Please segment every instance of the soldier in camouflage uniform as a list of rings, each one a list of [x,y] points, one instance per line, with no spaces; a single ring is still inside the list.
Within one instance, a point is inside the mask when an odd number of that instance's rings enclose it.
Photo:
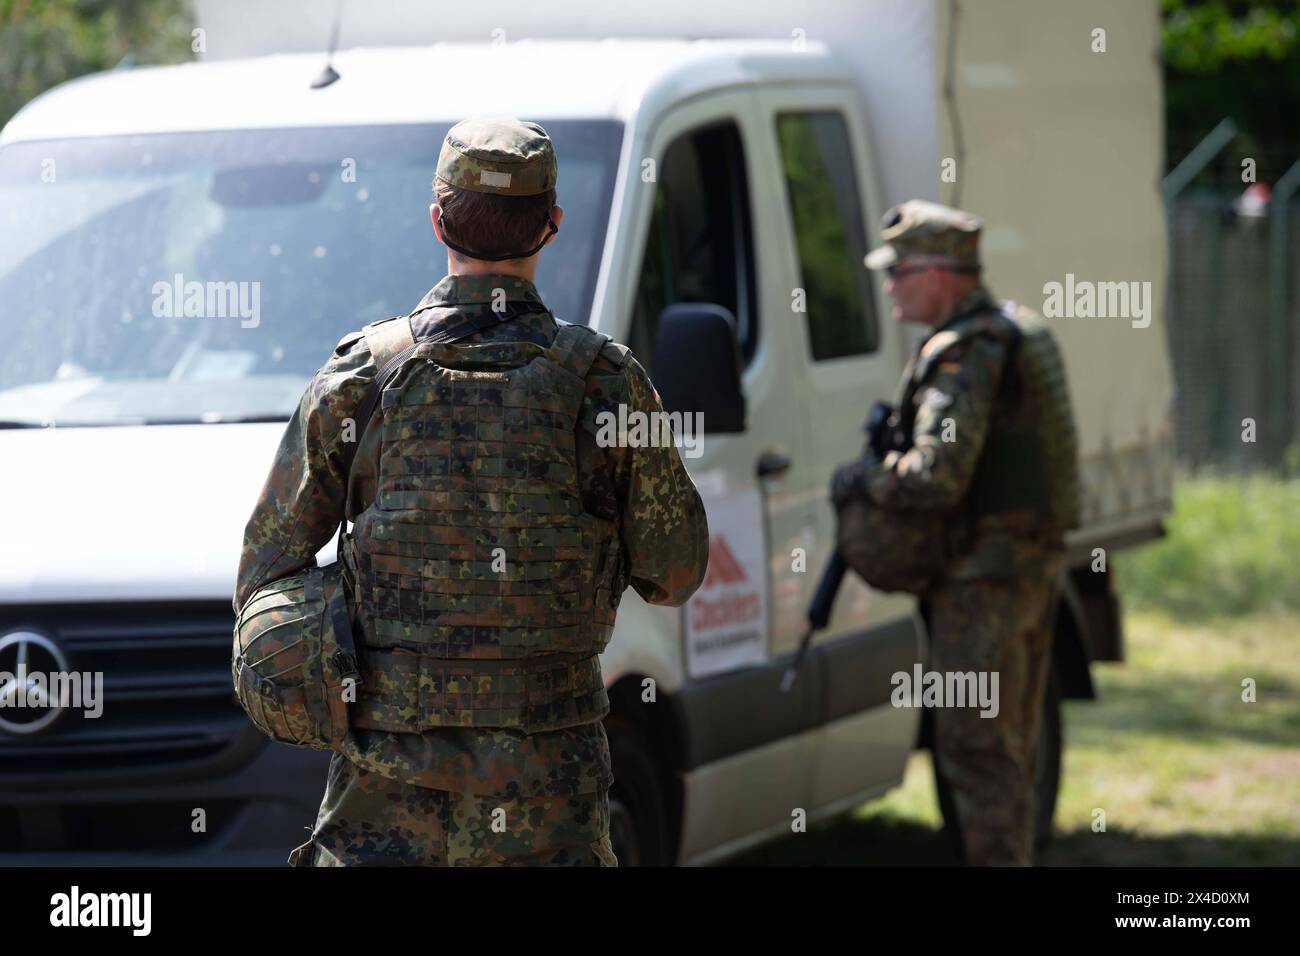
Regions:
[[[981,717],[977,707],[935,709],[936,760],[951,785],[967,861],[972,864],[1028,865],[1032,859],[1035,759],[1040,709],[1048,674],[1057,583],[1064,565],[1064,532],[1078,523],[1078,479],[1074,428],[1062,366],[1046,327],[1027,309],[1000,308],[981,282],[978,246],[981,220],[959,210],[912,200],[888,211],[881,231],[886,244],[866,256],[867,267],[887,270],[886,290],[895,300],[894,317],[933,329],[904,372],[897,404],[905,447],[879,458],[869,455],[838,470],[832,482],[833,500],[864,493],[883,511],[934,511],[951,517],[944,525],[955,530],[944,575],[921,597],[930,630],[932,668],[939,672],[999,672],[1000,711],[995,718]],[[1026,329],[1033,329],[1040,370],[1035,388],[1025,387],[1022,356]]]
[[[394,379],[363,433],[349,479],[340,466],[353,418],[378,371],[365,334],[350,333],[308,385],[246,529],[234,602],[237,611],[259,586],[310,566],[345,513],[355,524],[345,557],[356,569],[360,687],[347,742],[332,758],[325,795],[310,840],[289,857],[293,865],[617,865],[609,839],[610,753],[602,719],[610,710],[597,656],[610,634],[619,597],[628,583],[650,603],[679,606],[698,588],[707,564],[708,534],[704,507],[675,447],[606,447],[596,442],[600,412],[661,412],[660,398],[641,365],[624,346],[551,316],[533,283],[539,250],[552,239],[564,211],[553,203],[557,168],[550,140],[541,126],[512,119],[473,119],[454,125],[443,144],[434,185],[441,203],[430,207],[435,232],[450,247],[448,275],[428,292],[408,318],[415,342],[446,332],[456,345],[419,345],[431,360]],[[523,226],[530,250],[465,246],[472,227],[447,213],[461,192],[532,199],[538,227]],[[519,355],[543,357],[520,379],[503,372]]]

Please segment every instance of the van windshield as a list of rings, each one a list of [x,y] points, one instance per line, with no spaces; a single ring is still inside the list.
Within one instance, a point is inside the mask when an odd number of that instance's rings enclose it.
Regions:
[[[446,254],[430,227],[431,183],[440,146],[449,124],[138,135],[11,144],[0,152],[0,424],[84,425],[288,419],[311,375],[323,365],[341,337],[369,322],[410,311],[446,271]],[[622,127],[614,121],[541,121],[553,139],[559,165],[558,201],[566,211],[561,231],[540,258],[537,287],[554,314],[570,322],[587,323],[607,220]]]

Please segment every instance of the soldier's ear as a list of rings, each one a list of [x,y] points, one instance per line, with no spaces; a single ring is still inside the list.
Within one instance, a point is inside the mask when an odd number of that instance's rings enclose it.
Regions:
[[[564,216],[564,211],[562,207],[557,204],[552,207],[550,214],[551,218],[558,230]],[[548,232],[545,244],[549,244],[558,234],[558,232]]]
[[[438,240],[443,242],[443,237],[440,220],[442,211],[439,204],[434,203],[429,206],[430,220]]]

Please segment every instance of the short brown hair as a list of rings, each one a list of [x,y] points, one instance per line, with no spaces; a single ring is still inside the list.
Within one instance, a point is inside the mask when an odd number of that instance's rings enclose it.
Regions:
[[[435,199],[442,208],[443,231],[458,245],[486,256],[493,256],[516,252],[525,252],[541,241],[551,209],[555,204],[556,192],[554,188],[534,196],[506,196],[455,188],[434,180]]]

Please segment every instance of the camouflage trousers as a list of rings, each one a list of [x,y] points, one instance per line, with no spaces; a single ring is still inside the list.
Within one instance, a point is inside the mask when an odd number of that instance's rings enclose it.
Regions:
[[[360,768],[338,752],[332,755],[326,790],[310,840],[290,853],[289,864],[295,866],[483,866],[512,865],[618,866],[609,838],[608,790],[565,796],[522,799],[468,794],[413,786]]]
[[[932,670],[939,672],[998,672],[998,708],[996,717],[980,717],[980,707],[942,707],[934,709],[935,755],[950,786],[960,825],[967,863],[974,865],[1030,865],[1033,851],[1035,760],[1042,702],[1048,674],[1058,577],[1065,559],[1058,554],[1048,555],[1039,575],[1004,578],[984,578],[946,583],[927,594]]]

